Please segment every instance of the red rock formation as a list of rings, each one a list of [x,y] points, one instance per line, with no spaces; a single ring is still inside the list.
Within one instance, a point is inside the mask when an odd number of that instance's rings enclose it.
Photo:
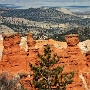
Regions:
[[[28,47],[27,56],[27,64],[31,63],[35,65],[36,63],[38,51],[38,49],[35,49],[35,47],[36,41],[32,38],[32,34],[27,34],[27,43]],[[29,64],[27,67],[27,70],[30,70]]]
[[[79,38],[78,34],[69,34],[71,35],[66,35],[65,38],[68,46],[74,46],[78,44],[79,42],[78,36]]]
[[[30,90],[30,89],[34,90],[33,86],[31,85],[29,88],[29,84],[27,82],[31,83],[32,81],[32,77],[30,75],[32,75],[32,72],[30,70],[29,63],[31,63],[35,65],[35,64],[39,64],[37,53],[38,55],[38,52],[43,53],[43,48],[45,47],[40,47],[39,49],[35,49],[35,47],[36,41],[34,40],[33,39],[31,34],[27,34],[27,41],[28,49],[27,53],[24,49],[21,48],[19,44],[20,44],[20,42],[21,38],[19,34],[15,34],[11,35],[9,34],[7,35],[3,35],[3,44],[4,48],[3,51],[2,60],[0,62],[0,66],[1,70],[0,72],[7,71],[11,73],[12,74],[19,74],[19,75],[23,74],[23,76],[26,76],[21,78],[21,82],[25,84],[29,89]],[[74,77],[74,81],[73,84],[67,86],[67,90],[78,90],[76,89],[84,90],[85,87],[84,86],[83,80],[79,77],[82,76],[84,77],[86,81],[88,86],[90,86],[89,79],[88,81],[90,74],[90,68],[89,70],[90,66],[90,55],[88,52],[86,55],[82,53],[80,49],[77,45],[79,42],[78,35],[74,34],[70,34],[65,36],[67,44],[67,48],[61,50],[54,46],[54,44],[51,40],[44,44],[44,45],[49,44],[51,45],[51,49],[56,53],[57,53],[59,57],[60,55],[60,60],[59,65],[65,65],[64,71],[62,72],[67,72],[74,71],[75,75]],[[51,42],[53,43],[50,43]],[[29,75],[29,78],[28,76]]]
[[[73,34],[75,35],[73,35],[69,34],[71,35],[67,35],[65,36],[67,44],[68,45],[65,51],[66,51],[66,52],[69,57],[66,57],[62,58],[61,63],[63,62],[65,65],[64,72],[74,71],[74,81],[72,85],[68,85],[67,87],[68,89],[66,90],[78,90],[76,89],[84,90],[84,86],[81,79],[80,79],[79,75],[80,75],[85,72],[86,68],[88,69],[88,68],[86,64],[86,58],[84,54],[83,55],[80,49],[77,45],[79,42],[78,35]]]
[[[25,49],[21,49],[19,45],[20,44],[20,40],[21,38],[19,34],[9,35],[10,34],[6,35],[3,35],[3,46],[4,46],[2,58],[1,62],[3,63],[3,71],[6,71],[15,73],[21,71],[26,71],[26,67],[21,68],[23,67],[21,66],[26,66],[26,61],[25,60],[27,57],[27,53],[23,50]]]

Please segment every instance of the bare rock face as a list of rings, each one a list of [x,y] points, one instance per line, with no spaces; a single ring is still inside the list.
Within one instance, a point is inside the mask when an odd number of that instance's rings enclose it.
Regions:
[[[3,63],[3,71],[5,71],[5,70],[9,72],[17,72],[21,70],[19,69],[24,70],[26,70],[26,67],[23,67],[22,69],[22,65],[25,66],[26,66],[26,62],[25,59],[27,56],[26,51],[25,53],[24,49],[21,49],[19,45],[20,44],[20,40],[21,38],[19,34],[12,34],[14,35],[7,34],[9,35],[3,35],[3,45],[4,47],[3,51],[2,60],[1,60]]]
[[[69,34],[71,35],[66,35],[65,38],[68,46],[74,46],[78,44],[79,42],[78,36],[79,37],[77,34]]]
[[[42,54],[43,52],[44,46],[36,49],[35,47],[36,43],[35,39],[34,41],[31,34],[27,34],[27,41],[28,51],[26,51],[22,48],[20,46],[21,37],[20,34],[9,34],[7,35],[3,34],[3,44],[4,48],[3,51],[2,60],[0,62],[0,73],[4,72],[2,71],[7,71],[11,73],[12,74],[19,74],[20,76],[24,76],[21,79],[21,83],[24,83],[28,90],[35,90],[32,85],[29,88],[29,83],[27,83],[27,81],[32,82],[32,78],[33,79],[30,75],[32,75],[32,71],[30,70],[29,63],[32,63],[34,65],[39,64],[38,53],[38,52]],[[77,44],[79,43],[78,35],[76,34],[70,34],[65,36],[67,44],[67,48],[61,49],[57,49],[59,48],[55,47],[53,42],[51,41],[45,42],[44,45],[50,44],[51,48],[54,52],[52,53],[57,53],[60,58],[58,65],[65,65],[64,71],[62,72],[67,72],[74,71],[74,76],[73,80],[74,80],[73,84],[67,86],[67,90],[76,90],[80,89],[81,90],[85,90],[85,88],[89,88],[90,86],[89,80],[90,78],[90,54],[89,52],[85,54],[86,53],[82,53],[80,48],[79,48]],[[50,43],[51,42],[53,43]]]
[[[28,50],[29,50],[33,48],[34,48],[36,43],[34,39],[33,41],[32,34],[27,34],[27,38]]]
[[[69,35],[67,35],[65,36],[67,44],[67,47],[65,51],[68,55],[70,57],[66,57],[62,58],[61,63],[60,63],[61,65],[63,61],[65,65],[64,72],[67,72],[74,71],[74,80],[73,78],[74,81],[72,85],[68,85],[67,88],[67,90],[78,90],[76,89],[84,90],[85,88],[85,84],[84,86],[85,82],[84,81],[86,81],[87,80],[84,76],[86,75],[84,74],[90,72],[89,68],[88,70],[89,66],[87,63],[87,59],[85,55],[85,54],[82,53],[81,50],[77,45],[79,42],[78,35],[72,34]],[[83,78],[84,80],[83,82]],[[88,75],[87,76],[88,78]]]
[[[37,57],[38,51],[38,49],[35,49],[35,47],[36,41],[32,38],[32,34],[27,34],[27,43],[28,47],[27,56],[27,63],[32,63],[34,66],[36,64],[38,56]],[[29,64],[27,67],[27,70],[30,70]]]

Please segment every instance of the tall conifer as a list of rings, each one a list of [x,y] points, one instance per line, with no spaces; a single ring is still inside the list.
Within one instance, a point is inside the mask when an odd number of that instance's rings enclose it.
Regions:
[[[50,45],[46,45],[44,49],[44,53],[42,56],[39,52],[38,56],[40,59],[40,65],[36,66],[35,66],[31,64],[30,63],[30,67],[33,72],[33,81],[34,87],[38,89],[39,90],[66,90],[66,85],[70,84],[72,83],[72,79],[74,75],[74,73],[72,72],[67,73],[63,73],[64,66],[59,66],[55,67],[55,64],[59,64],[58,63],[60,59],[57,55],[58,54],[53,54],[52,56],[52,50],[50,49]]]

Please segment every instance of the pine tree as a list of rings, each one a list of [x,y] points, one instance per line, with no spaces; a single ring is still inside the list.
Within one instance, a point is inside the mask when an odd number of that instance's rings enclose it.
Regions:
[[[39,90],[66,90],[66,85],[70,84],[74,81],[72,79],[74,75],[74,74],[73,72],[65,73],[63,73],[64,66],[60,67],[62,66],[53,67],[56,66],[54,65],[58,63],[60,59],[57,55],[58,54],[53,54],[53,57],[52,54],[52,50],[50,49],[50,45],[46,45],[46,47],[44,49],[44,53],[42,56],[39,52],[38,56],[40,59],[40,65],[36,66],[35,66],[31,64],[30,63],[30,67],[34,74],[33,75],[33,83],[36,89],[37,87],[38,89]]]

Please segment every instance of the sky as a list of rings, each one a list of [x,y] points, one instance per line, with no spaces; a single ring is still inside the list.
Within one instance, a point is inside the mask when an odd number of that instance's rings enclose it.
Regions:
[[[57,7],[55,6],[61,7],[70,6],[89,6],[86,8],[85,9],[89,10],[90,8],[90,0],[0,0],[0,4],[14,4],[18,6],[23,6],[20,8],[26,8],[35,7],[48,6],[54,6]],[[70,8],[72,7],[68,7]],[[79,8],[81,7],[77,7]],[[74,8],[75,7],[73,7],[73,8]]]

